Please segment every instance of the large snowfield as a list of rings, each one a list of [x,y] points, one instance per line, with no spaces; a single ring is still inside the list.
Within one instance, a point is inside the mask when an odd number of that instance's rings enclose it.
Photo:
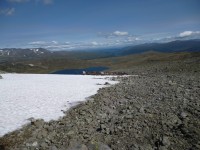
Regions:
[[[28,118],[43,119],[46,121],[57,120],[65,114],[61,110],[67,110],[71,107],[78,102],[86,100],[89,96],[96,94],[99,88],[105,87],[104,83],[108,81],[111,85],[117,83],[116,81],[112,81],[108,80],[105,76],[95,76],[73,75],[55,75],[51,74],[47,75],[37,74],[3,74],[3,79],[0,79],[0,136],[2,136],[9,132],[19,129],[23,125],[29,122]]]

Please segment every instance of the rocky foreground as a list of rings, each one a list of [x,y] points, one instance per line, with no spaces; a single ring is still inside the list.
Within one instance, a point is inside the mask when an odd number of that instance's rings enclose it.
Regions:
[[[32,149],[69,150],[155,150],[196,150],[200,149],[200,63],[199,58],[193,58],[184,61],[164,62],[151,62],[148,64],[134,67],[126,71],[134,76],[123,77],[114,79],[121,81],[117,85],[102,89],[88,101],[66,112],[66,116],[58,121],[45,122],[41,120],[36,120],[32,119],[30,124],[24,127],[20,130],[9,134],[0,139],[0,149],[14,149],[25,150]]]

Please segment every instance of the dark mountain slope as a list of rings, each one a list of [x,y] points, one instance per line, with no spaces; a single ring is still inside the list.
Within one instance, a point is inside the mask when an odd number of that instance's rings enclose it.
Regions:
[[[117,52],[117,56],[120,56],[132,54],[136,54],[145,52],[149,51],[166,52],[187,52],[185,51],[195,52],[200,51],[200,40],[189,40],[187,41],[175,41],[167,43],[151,43],[139,45],[129,47],[121,49],[121,50]]]

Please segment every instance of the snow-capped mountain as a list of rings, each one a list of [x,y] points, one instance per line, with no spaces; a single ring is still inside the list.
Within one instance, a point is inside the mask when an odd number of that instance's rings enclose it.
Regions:
[[[51,55],[53,52],[47,50],[42,48],[36,48],[24,49],[10,48],[6,48],[4,49],[0,49],[0,58],[1,56],[8,57],[42,57]]]

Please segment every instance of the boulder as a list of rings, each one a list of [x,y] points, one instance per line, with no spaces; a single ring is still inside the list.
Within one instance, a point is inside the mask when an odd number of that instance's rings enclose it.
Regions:
[[[3,78],[0,74],[0,79],[4,79]]]

